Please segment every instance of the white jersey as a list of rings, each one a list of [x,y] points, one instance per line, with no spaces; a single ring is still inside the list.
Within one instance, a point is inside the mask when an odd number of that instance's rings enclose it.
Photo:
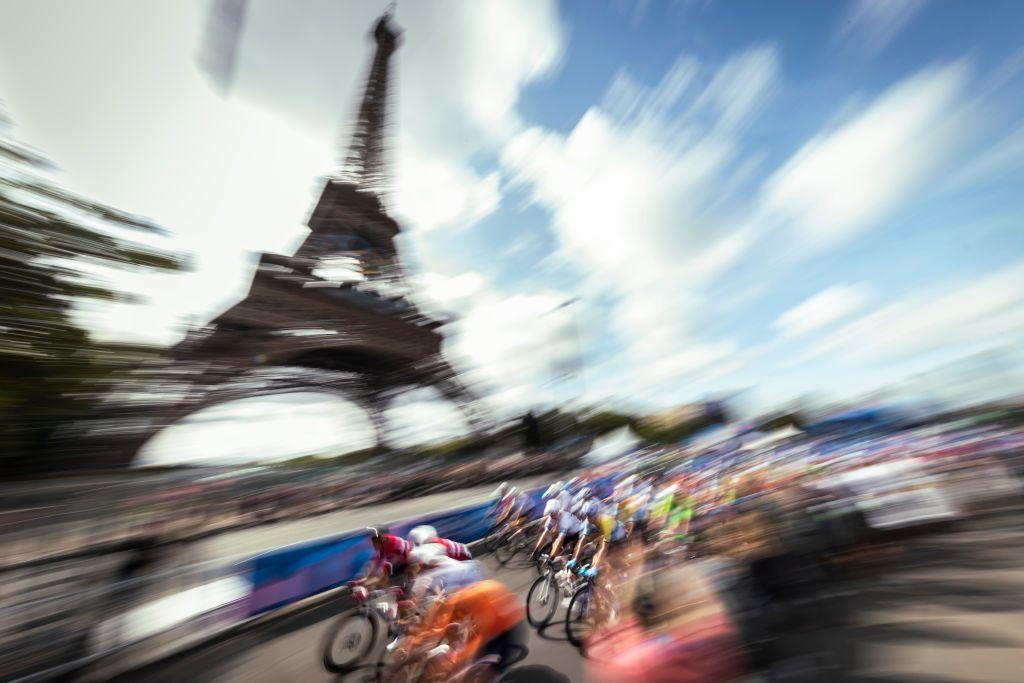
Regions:
[[[543,511],[544,516],[548,516],[557,514],[562,507],[557,498],[551,498],[546,501]]]
[[[582,530],[583,524],[577,513],[577,507],[574,503],[572,497],[567,491],[563,491],[559,496],[559,507],[557,515],[559,532],[565,534],[574,534],[578,533]]]
[[[581,521],[581,533],[585,534],[589,534],[592,528],[591,519],[598,514],[601,504],[599,500],[594,497],[589,496],[577,502],[574,510],[576,517]]]
[[[422,599],[426,596],[449,593],[482,580],[483,578],[480,566],[475,560],[459,561],[444,558],[439,565],[421,573],[414,582],[411,589],[412,596],[417,601]]]
[[[596,514],[600,504],[599,500],[593,497],[588,497],[576,503],[575,511],[578,517],[585,520]]]
[[[558,515],[561,507],[557,498],[551,498],[546,501],[543,511],[544,525],[545,532],[550,531],[556,523],[552,520],[557,520]]]
[[[565,534],[574,534],[578,533],[582,530],[583,522],[570,511],[561,511],[559,514],[559,532]]]

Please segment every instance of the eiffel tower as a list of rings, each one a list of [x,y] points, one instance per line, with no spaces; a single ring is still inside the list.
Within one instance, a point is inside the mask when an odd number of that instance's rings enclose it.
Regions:
[[[207,406],[241,398],[310,390],[336,393],[362,406],[372,419],[379,447],[386,445],[388,428],[382,414],[396,394],[414,387],[432,387],[462,408],[472,429],[481,430],[489,421],[441,354],[443,321],[424,315],[408,298],[409,291],[394,240],[401,228],[388,214],[383,201],[388,185],[385,158],[385,133],[391,59],[401,39],[388,11],[376,22],[372,34],[376,46],[347,155],[335,174],[327,179],[307,223],[311,232],[293,256],[263,252],[247,297],[204,326],[189,332],[163,362],[139,370],[139,386],[158,386],[172,391],[144,391],[114,410],[119,417],[110,421],[105,440],[123,444],[108,451],[108,464],[127,464],[150,437],[168,425]]]

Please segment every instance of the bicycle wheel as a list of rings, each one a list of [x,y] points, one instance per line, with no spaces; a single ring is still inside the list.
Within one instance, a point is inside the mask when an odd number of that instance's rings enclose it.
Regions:
[[[583,585],[576,590],[571,599],[568,608],[566,618],[566,635],[570,643],[582,651],[584,642],[592,630],[592,625],[589,620],[590,604],[592,596],[591,585]]]
[[[484,537],[483,545],[486,552],[494,553],[503,542],[508,534],[507,524],[494,524],[489,528]]]
[[[514,559],[516,555],[525,549],[525,542],[521,532],[516,532],[501,541],[495,551],[495,557],[501,565],[506,565]]]
[[[529,590],[527,598],[527,615],[529,623],[536,629],[540,629],[550,621],[556,611],[561,596],[561,592],[553,572],[549,572],[534,581]]]
[[[475,662],[468,667],[458,676],[457,680],[461,683],[494,683],[500,674],[493,664],[489,662]]]
[[[354,607],[341,614],[328,629],[323,643],[323,665],[329,672],[340,674],[347,674],[358,668],[373,646],[380,628],[376,615],[359,607]]]

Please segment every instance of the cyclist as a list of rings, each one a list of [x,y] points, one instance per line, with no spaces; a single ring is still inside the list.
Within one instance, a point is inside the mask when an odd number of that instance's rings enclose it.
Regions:
[[[545,544],[551,536],[555,534],[558,526],[558,514],[561,508],[561,503],[558,495],[562,492],[563,483],[559,481],[549,487],[542,496],[545,502],[542,514],[543,524],[542,532],[531,555],[531,560],[535,559],[540,550]]]
[[[488,655],[496,655],[497,661],[493,664],[495,677],[508,668],[513,657],[525,648],[527,637],[524,607],[515,594],[500,582],[492,580],[483,580],[455,591],[446,597],[435,601],[424,618],[422,629],[403,640],[399,647],[400,654],[421,651],[426,647],[434,646],[430,652],[434,654],[421,680],[436,681],[446,680],[462,667]]]
[[[375,526],[367,529],[370,533],[370,538],[374,553],[365,574],[364,583],[371,585],[386,583],[404,573],[408,560],[409,553],[413,547],[412,543],[398,536],[389,533],[387,527]]]
[[[414,547],[426,544],[436,544],[443,547],[446,555],[454,560],[461,561],[472,559],[472,554],[467,545],[445,538],[439,537],[435,528],[429,525],[420,525],[412,529],[409,534],[408,540]]]
[[[627,533],[631,537],[636,535],[642,539],[646,534],[649,516],[649,506],[651,502],[652,485],[649,480],[645,479],[632,486],[628,496],[624,500],[624,512],[626,513]]]
[[[558,510],[556,514],[557,524],[557,536],[551,548],[551,557],[557,556],[563,546],[571,548],[579,542],[584,526],[583,522],[578,515],[580,509],[573,504],[573,498],[565,488],[558,493]]]
[[[584,568],[583,575],[591,577],[595,576],[610,548],[617,546],[626,540],[627,536],[626,527],[620,519],[620,506],[613,496],[604,501],[597,500],[593,514],[595,530],[600,533],[600,541],[598,549],[594,556],[589,567]]]
[[[492,496],[495,500],[499,500],[503,498],[506,494],[512,487],[510,483],[504,480],[495,491]]]
[[[482,580],[482,571],[478,563],[472,560],[460,561],[451,559],[440,544],[427,543],[414,548],[410,555],[410,568],[414,565],[416,569],[410,569],[413,580],[410,591],[413,600],[419,603],[425,598],[454,591]]]
[[[508,482],[502,482],[492,495],[494,500],[494,504],[488,512],[486,517],[494,519],[494,525],[500,524],[506,520],[510,511],[512,500],[510,493],[513,488]]]
[[[510,512],[507,519],[514,523],[518,523],[526,521],[532,516],[534,505],[530,497],[523,491],[517,487],[512,487],[510,494],[512,501]]]
[[[581,553],[588,539],[595,535],[599,536],[601,532],[598,517],[602,502],[596,497],[588,486],[583,486],[574,498],[573,509],[574,514],[581,523],[581,528],[573,555],[567,566],[571,570],[578,561]]]

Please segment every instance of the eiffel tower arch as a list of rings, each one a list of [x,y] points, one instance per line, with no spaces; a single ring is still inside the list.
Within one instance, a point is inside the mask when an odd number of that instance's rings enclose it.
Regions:
[[[367,410],[382,446],[387,440],[384,412],[395,395],[411,387],[433,387],[462,409],[472,430],[481,431],[491,422],[443,356],[441,328],[445,322],[421,313],[412,301],[394,240],[401,227],[387,212],[383,200],[388,187],[385,157],[385,133],[391,59],[401,40],[388,12],[377,21],[371,34],[376,45],[346,158],[334,175],[327,179],[308,220],[309,234],[293,256],[262,253],[247,296],[203,327],[191,330],[182,342],[170,349],[166,359],[138,369],[136,387],[149,387],[141,392],[122,391],[125,400],[111,403],[108,425],[98,430],[110,464],[129,464],[144,443],[164,428],[190,414],[217,403],[276,393],[312,390],[338,394]]]

